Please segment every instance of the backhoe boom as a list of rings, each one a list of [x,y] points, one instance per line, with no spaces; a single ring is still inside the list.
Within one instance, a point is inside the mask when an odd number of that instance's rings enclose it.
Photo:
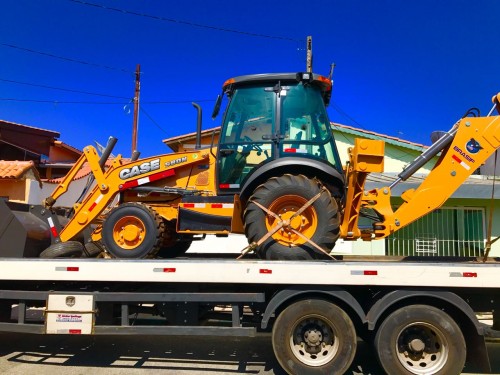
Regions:
[[[447,133],[438,141],[442,146],[432,147],[428,150],[435,154],[440,150],[435,147],[442,147],[440,157],[433,169],[417,188],[405,191],[401,196],[404,202],[396,211],[392,209],[390,200],[391,194],[391,188],[401,180],[405,180],[410,176],[423,164],[419,156],[400,176],[398,180],[389,187],[385,187],[364,192],[364,182],[369,172],[378,171],[373,169],[375,164],[359,163],[356,159],[366,157],[366,150],[370,148],[376,148],[379,141],[364,140],[351,151],[351,160],[350,167],[347,171],[348,189],[354,199],[348,200],[346,212],[341,229],[341,235],[346,239],[353,239],[361,238],[368,240],[386,237],[443,205],[446,201],[464,182],[475,171],[500,147],[500,115],[483,117],[467,117],[462,119]],[[373,209],[382,220],[373,224],[373,230],[360,230],[356,224],[362,209]],[[500,92],[492,99],[498,111]]]

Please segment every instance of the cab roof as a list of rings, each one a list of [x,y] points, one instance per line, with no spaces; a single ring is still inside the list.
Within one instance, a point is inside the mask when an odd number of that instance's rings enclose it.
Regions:
[[[242,86],[246,84],[266,83],[289,82],[298,82],[305,81],[320,86],[325,91],[331,90],[332,84],[330,79],[321,75],[312,73],[297,72],[299,73],[272,73],[248,75],[238,76],[227,80],[223,85],[223,90],[227,90],[231,87],[238,86]]]

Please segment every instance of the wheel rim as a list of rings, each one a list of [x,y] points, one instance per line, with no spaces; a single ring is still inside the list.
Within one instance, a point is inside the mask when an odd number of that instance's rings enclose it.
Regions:
[[[318,226],[318,219],[316,211],[312,205],[305,209],[303,212],[292,219],[293,215],[309,201],[301,196],[293,195],[285,195],[273,201],[268,209],[279,217],[279,220],[270,215],[266,215],[266,226],[268,231],[275,227],[282,220],[291,220],[289,226],[283,227],[271,237],[281,244],[289,247],[304,244],[306,241],[291,230],[292,228],[308,238],[312,238]]]
[[[113,238],[116,244],[117,244],[123,249],[127,250],[131,250],[135,249],[143,243],[146,237],[146,228],[144,222],[138,218],[134,216],[124,216],[117,221],[113,228]]]
[[[405,327],[401,330],[397,338],[396,347],[396,354],[398,359],[405,369],[414,374],[423,374],[436,373],[444,367],[448,360],[449,354],[449,343],[442,331],[430,324],[423,322],[416,322]]]
[[[318,316],[310,316],[302,319],[293,327],[293,334],[290,338],[290,345],[292,352],[299,361],[309,366],[315,367],[324,365],[333,359],[337,354],[339,346],[339,342],[336,338],[334,330],[331,323],[323,318]]]

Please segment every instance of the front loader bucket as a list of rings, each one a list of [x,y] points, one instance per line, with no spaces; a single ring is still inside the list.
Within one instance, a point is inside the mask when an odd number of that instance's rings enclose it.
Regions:
[[[41,251],[51,245],[51,235],[48,223],[42,220],[30,212],[29,205],[17,203],[12,204],[0,199],[0,257],[15,257],[19,258],[28,257],[38,257]],[[12,209],[8,206],[11,205]]]

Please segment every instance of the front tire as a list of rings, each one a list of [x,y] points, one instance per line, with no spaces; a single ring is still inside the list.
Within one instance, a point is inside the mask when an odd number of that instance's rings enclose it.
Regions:
[[[460,374],[464,367],[466,355],[466,344],[461,330],[452,318],[444,312],[432,306],[420,305],[413,305],[396,310],[385,319],[378,330],[375,339],[375,346],[380,364],[388,374],[426,374],[449,375]]]
[[[289,374],[313,375],[322,374],[343,374],[349,367],[354,359],[357,343],[356,333],[352,322],[348,315],[339,307],[327,301],[319,299],[309,299],[296,302],[288,307],[279,314],[273,326],[272,343],[276,358],[284,370]]]
[[[163,242],[163,237],[165,229],[165,224],[159,215],[150,207],[146,205],[138,203],[127,203],[114,208],[109,214],[103,223],[102,236],[102,240],[107,251],[116,258],[139,259],[155,256]]]
[[[324,188],[320,182],[302,175],[286,175],[271,178],[263,184],[256,188],[248,203],[244,214],[245,232],[249,242],[257,242],[269,232],[278,223],[277,219],[268,214],[254,203],[255,201],[277,215],[282,219],[291,219],[296,211],[319,193],[319,198],[299,215],[290,221],[290,227],[296,230],[315,243],[327,253],[331,251],[339,235],[340,218],[337,204],[328,190]],[[325,259],[327,255],[288,229],[283,227],[257,249],[257,253],[262,259],[277,260],[292,260]]]

